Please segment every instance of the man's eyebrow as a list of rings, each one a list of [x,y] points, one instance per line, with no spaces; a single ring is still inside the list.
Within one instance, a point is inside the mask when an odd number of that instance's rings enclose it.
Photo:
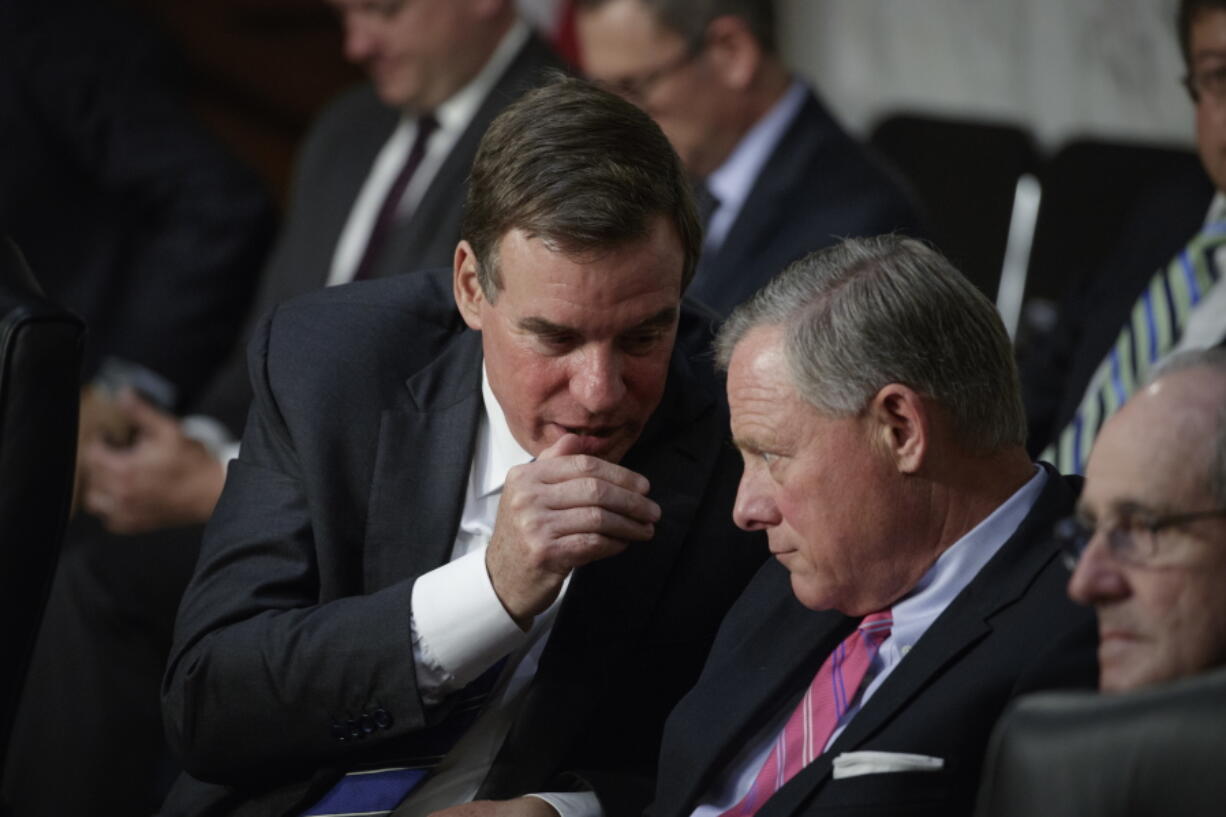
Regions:
[[[545,335],[572,334],[577,332],[573,328],[557,324],[540,317],[528,317],[519,320],[517,324],[519,328],[525,331],[540,335]]]
[[[541,317],[534,316],[521,319],[517,323],[518,327],[524,331],[540,335],[582,335],[581,331],[573,327],[558,324]],[[662,309],[625,331],[630,332],[666,327],[675,322],[679,309],[675,306],[669,306]]]
[[[1082,501],[1078,501],[1075,507],[1075,512],[1078,517],[1086,519],[1097,519],[1106,514],[1108,519],[1130,516],[1151,517],[1160,516],[1165,513],[1165,509],[1159,507],[1157,508],[1136,500],[1125,498],[1120,498],[1107,502],[1102,514]]]

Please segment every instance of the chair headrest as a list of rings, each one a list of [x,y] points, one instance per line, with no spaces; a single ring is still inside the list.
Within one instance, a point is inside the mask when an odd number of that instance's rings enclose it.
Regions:
[[[44,294],[16,243],[8,235],[0,236],[0,292],[15,297],[25,297],[32,296],[43,298]]]

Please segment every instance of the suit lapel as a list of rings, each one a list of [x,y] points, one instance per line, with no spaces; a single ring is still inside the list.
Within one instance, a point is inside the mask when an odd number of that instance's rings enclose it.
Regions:
[[[698,799],[744,747],[785,708],[790,712],[794,700],[811,680],[824,660],[855,626],[855,620],[832,611],[816,613],[805,608],[794,598],[786,569],[772,561],[765,566],[726,619],[749,617],[755,622],[721,653],[719,662],[708,664],[700,681],[683,705],[699,712],[719,714],[703,722],[703,741],[682,772],[687,779],[676,791],[679,805],[660,804],[659,814],[689,813]],[[703,691],[701,699],[692,699],[699,691]]]
[[[399,114],[381,103],[376,97],[373,88],[368,83],[359,93],[352,119],[345,127],[343,134],[334,134],[323,154],[314,157],[316,169],[309,189],[328,191],[301,203],[304,229],[299,234],[303,247],[309,248],[309,253],[295,254],[290,291],[278,293],[277,303],[292,293],[309,291],[326,285],[336,244],[349,218],[355,202],[370,173],[376,157],[399,122]],[[343,143],[344,149],[333,149]]]
[[[936,620],[829,749],[784,786],[760,812],[761,817],[782,817],[794,814],[829,777],[834,756],[858,748],[884,728],[938,676],[957,661],[958,657],[992,631],[991,616],[1023,595],[1038,573],[1057,555],[1055,544],[1044,544],[1045,531],[1064,508],[1071,506],[1071,488],[1053,469],[1047,468],[1048,481],[1034,507],[1000,550]]]
[[[417,576],[446,562],[453,547],[463,507],[478,420],[482,407],[480,334],[465,331],[433,363],[407,380],[401,403],[383,411],[367,518],[365,581],[367,592],[373,592],[410,576]]]
[[[675,350],[664,397],[638,440],[621,464],[647,476],[653,487],[651,495],[661,506],[662,516],[651,542],[633,544],[622,554],[576,570],[540,662],[540,667],[513,727],[479,793],[481,797],[508,796],[526,781],[545,781],[564,759],[556,754],[572,743],[594,705],[602,699],[601,686],[644,628],[665,585],[706,487],[705,480],[694,480],[694,474],[710,474],[718,452],[710,444],[712,422],[723,422],[722,414],[714,410],[714,399],[693,380],[683,355]]]
[[[599,561],[576,571],[551,642],[561,633],[562,643],[566,643],[572,622],[581,622],[588,639],[604,639],[640,629],[668,578],[669,567],[684,543],[694,515],[700,505],[706,483],[694,481],[693,474],[709,474],[718,452],[710,443],[712,436],[704,416],[713,405],[713,399],[699,390],[684,388],[685,378],[679,373],[681,355],[674,353],[674,365],[662,400],[640,437],[620,464],[647,477],[653,486],[650,495],[661,507],[662,514],[652,541],[633,545],[616,558]],[[603,660],[617,660],[606,650],[600,652]]]
[[[698,276],[708,266],[713,269],[735,269],[751,260],[757,254],[757,244],[776,229],[781,209],[792,207],[791,193],[793,187],[813,175],[808,169],[815,163],[815,156],[824,146],[824,135],[829,117],[810,92],[756,179],[721,247],[705,264],[706,257],[700,260]],[[814,247],[826,243],[823,237],[814,236]]]

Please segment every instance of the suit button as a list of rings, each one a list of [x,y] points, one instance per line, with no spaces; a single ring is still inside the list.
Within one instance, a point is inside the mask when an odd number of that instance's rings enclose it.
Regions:
[[[346,725],[348,728],[348,734],[350,738],[355,740],[365,736],[357,720],[352,718],[347,720]]]
[[[386,729],[392,727],[393,721],[391,714],[381,707],[374,712],[374,724],[381,729]]]
[[[364,713],[360,717],[359,721],[361,728],[364,734],[370,734],[374,732],[376,727],[371,715]]]
[[[344,725],[340,723],[333,723],[331,727],[331,736],[339,742],[346,742],[348,738],[348,731]]]

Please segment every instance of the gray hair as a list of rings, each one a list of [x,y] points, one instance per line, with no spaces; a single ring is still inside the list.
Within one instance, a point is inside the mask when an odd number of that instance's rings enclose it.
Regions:
[[[1147,386],[1164,377],[1180,372],[1199,369],[1208,370],[1226,379],[1226,348],[1218,347],[1191,349],[1173,354],[1161,361],[1151,372],[1147,380]],[[1219,506],[1226,507],[1226,400],[1217,406],[1214,421],[1212,449],[1210,455],[1208,481],[1209,489]]]
[[[820,411],[831,416],[854,416],[861,413],[881,387],[898,382],[939,403],[949,414],[963,444],[973,450],[986,452],[1026,442],[1026,423],[1012,347],[995,307],[938,252],[917,240],[887,235],[864,239],[849,239],[792,263],[746,303],[736,308],[722,327],[716,341],[717,360],[726,370],[735,345],[753,328],[778,325],[785,330],[785,353],[795,387],[801,396]]]

